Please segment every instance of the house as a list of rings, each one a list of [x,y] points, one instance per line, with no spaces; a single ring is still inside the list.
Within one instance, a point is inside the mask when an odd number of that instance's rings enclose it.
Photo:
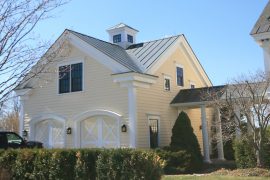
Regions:
[[[189,115],[195,133],[203,150],[205,161],[210,161],[210,154],[209,125],[213,116],[213,110],[205,105],[202,101],[194,102],[191,93],[196,94],[200,88],[213,86],[210,80],[186,39],[184,35],[179,35],[141,43],[136,43],[136,36],[139,31],[125,24],[121,23],[107,30],[109,34],[109,42],[97,39],[93,37],[70,30],[65,30],[53,46],[65,41],[64,48],[69,49],[67,55],[55,57],[56,61],[48,66],[51,73],[41,74],[39,78],[24,82],[14,90],[20,98],[22,106],[20,113],[20,132],[28,132],[28,139],[42,141],[46,148],[89,148],[96,147],[115,148],[119,147],[146,148],[160,147],[170,145],[171,131],[179,112],[185,110]]]
[[[254,39],[260,46],[263,50],[264,58],[264,63],[265,71],[266,73],[270,73],[270,1],[269,1],[263,11],[253,28],[250,34]]]

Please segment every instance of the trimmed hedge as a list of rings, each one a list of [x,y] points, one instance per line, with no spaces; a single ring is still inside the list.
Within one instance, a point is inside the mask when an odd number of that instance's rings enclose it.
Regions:
[[[35,149],[22,149],[18,150],[14,150],[0,151],[0,168],[8,171],[13,179],[89,179],[154,179],[152,180],[161,179],[163,172],[163,162],[158,155],[151,151],[147,151],[128,149],[91,149],[69,150],[57,150]]]

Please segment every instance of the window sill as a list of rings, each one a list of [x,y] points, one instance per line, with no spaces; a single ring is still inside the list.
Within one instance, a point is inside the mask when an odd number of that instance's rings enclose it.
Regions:
[[[86,92],[83,90],[81,91],[72,92],[64,93],[58,93],[56,94],[60,96],[71,95],[76,94],[80,94]]]

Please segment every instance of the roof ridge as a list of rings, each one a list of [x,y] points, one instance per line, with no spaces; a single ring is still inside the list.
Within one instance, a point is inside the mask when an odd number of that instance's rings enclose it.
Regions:
[[[67,29],[65,29],[71,32],[77,33],[81,35],[86,36],[90,38],[92,38],[102,42],[107,43],[114,46],[121,48],[124,50],[125,50],[125,49],[118,45],[104,40],[96,38],[92,36],[90,36],[86,34],[81,33],[73,30]]]
[[[168,36],[170,37],[161,38],[154,40],[147,41],[134,44],[131,45],[134,45],[143,43],[147,43],[161,40],[170,39],[171,38],[183,36],[183,34],[177,34],[179,35]]]

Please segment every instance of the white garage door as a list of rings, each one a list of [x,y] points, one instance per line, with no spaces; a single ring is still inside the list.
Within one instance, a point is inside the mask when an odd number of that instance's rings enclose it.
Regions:
[[[120,143],[119,134],[119,125],[118,121],[114,118],[107,116],[95,116],[82,121],[80,125],[81,131],[80,137],[81,141],[81,147],[91,147],[89,148],[99,147],[110,148],[119,147],[119,141]]]
[[[38,141],[42,142],[44,147],[47,148],[63,148],[64,146],[64,127],[63,123],[54,120],[48,119],[50,120],[44,120],[40,122],[37,123],[35,127],[35,140]]]

